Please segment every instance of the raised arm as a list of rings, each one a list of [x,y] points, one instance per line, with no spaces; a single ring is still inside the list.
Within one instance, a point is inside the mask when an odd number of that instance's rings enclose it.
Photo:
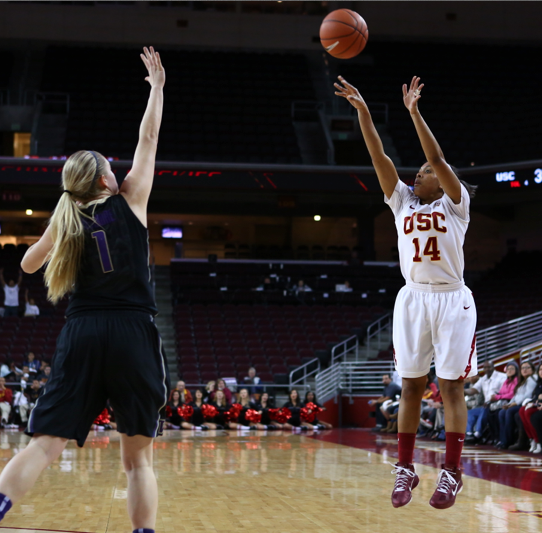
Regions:
[[[22,271],[31,274],[37,271],[49,258],[49,254],[53,247],[53,242],[51,236],[50,226],[48,226],[46,230],[38,242],[29,247],[24,256],[21,262],[21,267]]]
[[[338,80],[343,84],[335,83],[334,85],[337,90],[335,94],[345,98],[357,111],[362,134],[382,189],[387,198],[391,198],[399,179],[395,166],[389,157],[385,154],[382,142],[374,125],[369,111],[367,105],[357,89],[350,84],[340,75]]]
[[[408,90],[406,84],[403,85],[403,97],[404,103],[409,111],[413,121],[427,161],[433,169],[444,191],[452,200],[456,204],[460,203],[461,199],[461,183],[445,159],[442,151],[436,139],[427,124],[422,117],[418,108],[418,101],[421,97],[421,91],[424,85],[420,83],[420,77],[413,77]]]
[[[6,284],[5,281],[3,273],[4,273],[4,269],[2,268],[0,268],[0,283],[2,287],[5,287]]]
[[[147,205],[153,183],[155,162],[160,124],[161,124],[163,105],[163,87],[165,83],[165,72],[159,54],[150,46],[150,50],[145,47],[141,57],[148,71],[148,75],[145,79],[152,86],[146,110],[140,126],[139,138],[134,157],[132,168],[122,184],[120,191],[134,212],[146,227],[147,217]]]
[[[19,275],[17,283],[18,286],[20,286],[23,280],[23,273],[22,269],[19,269]]]

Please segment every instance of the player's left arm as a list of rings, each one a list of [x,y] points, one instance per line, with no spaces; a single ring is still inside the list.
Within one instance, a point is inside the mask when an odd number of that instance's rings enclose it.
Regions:
[[[48,227],[38,242],[29,247],[21,262],[21,270],[28,274],[31,274],[37,271],[48,259],[53,246],[53,241],[51,236],[50,225]]]
[[[442,151],[436,139],[432,133],[429,127],[421,115],[418,108],[418,101],[421,97],[421,90],[425,84],[420,84],[420,77],[413,77],[408,90],[406,84],[403,85],[403,98],[405,106],[409,111],[414,124],[426,158],[438,177],[440,184],[445,192],[455,204],[461,203],[461,183],[445,159]]]

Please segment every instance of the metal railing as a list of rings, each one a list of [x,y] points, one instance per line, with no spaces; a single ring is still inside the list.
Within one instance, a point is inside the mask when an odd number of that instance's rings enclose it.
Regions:
[[[371,341],[374,340],[379,344],[384,341],[391,343],[392,339],[392,326],[393,316],[391,312],[386,314],[368,326],[366,340],[366,352],[368,357],[370,355],[371,345]]]
[[[542,343],[539,342],[524,348],[520,351],[520,365],[525,361],[531,361],[534,365],[538,367],[542,362]]]
[[[515,319],[477,332],[477,339],[476,343],[479,364],[487,360],[493,360],[498,358],[521,350],[525,347],[542,341],[542,311],[536,313]]]
[[[359,342],[358,337],[355,335],[348,338],[340,343],[335,345],[332,349],[331,356],[331,365],[335,364],[341,360],[346,360],[347,355],[351,353],[355,354],[357,361],[359,353]]]
[[[289,385],[290,389],[295,386],[296,387],[304,387],[310,390],[310,386],[307,382],[309,378],[317,374],[321,370],[320,361],[317,357],[313,359],[291,371],[289,375]]]
[[[394,365],[393,361],[362,361],[360,362],[342,362],[334,364],[327,369],[321,372],[316,376],[315,383],[316,394],[320,401],[324,402],[335,396],[339,393],[348,395],[355,394],[369,394],[382,390],[382,375],[394,372]]]

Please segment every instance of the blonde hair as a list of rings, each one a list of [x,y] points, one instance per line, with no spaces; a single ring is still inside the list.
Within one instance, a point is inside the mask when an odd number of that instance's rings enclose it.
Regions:
[[[98,178],[105,173],[105,158],[99,153],[87,151],[78,151],[69,157],[63,167],[62,174],[62,195],[49,221],[50,228],[53,245],[45,271],[44,278],[48,291],[48,298],[54,305],[65,295],[73,290],[80,265],[84,244],[84,228],[82,217],[93,219],[81,211],[86,203],[90,201],[102,191],[98,184]]]

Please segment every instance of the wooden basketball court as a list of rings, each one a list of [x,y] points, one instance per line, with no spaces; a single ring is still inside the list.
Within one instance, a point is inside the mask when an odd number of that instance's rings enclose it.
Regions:
[[[542,457],[527,454],[521,455],[473,447],[464,449],[465,487],[453,508],[441,512],[428,505],[443,457],[444,443],[420,442],[414,458],[421,481],[409,506],[395,510],[389,500],[395,477],[390,473],[397,454],[396,438],[376,434],[363,430],[333,430],[321,434],[234,432],[208,432],[170,431],[155,442],[155,466],[160,492],[160,504],[156,532],[167,532],[342,533],[351,532],[386,533],[451,532],[472,533],[542,532]],[[119,462],[119,437],[117,432],[92,432],[83,450],[70,443],[59,461],[46,471],[35,488],[22,503],[15,505],[0,525],[1,533],[32,533],[38,531],[104,533],[127,533],[132,530],[126,513],[126,480]],[[0,459],[2,466],[29,441],[22,433],[3,431],[0,435]]]

